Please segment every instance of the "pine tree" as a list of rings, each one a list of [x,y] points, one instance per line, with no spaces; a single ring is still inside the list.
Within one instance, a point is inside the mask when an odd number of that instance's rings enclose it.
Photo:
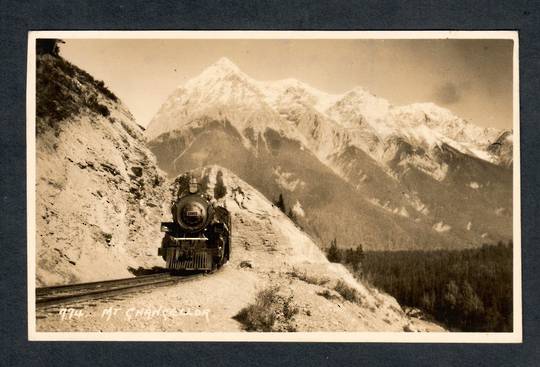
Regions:
[[[327,259],[331,262],[339,263],[341,259],[341,255],[337,246],[337,240],[334,238],[331,242],[327,254]]]
[[[59,52],[60,50],[59,45],[65,43],[63,40],[59,39],[39,39],[37,40],[36,41],[36,53],[39,54],[47,54],[58,57],[59,56]]]
[[[445,288],[445,292],[443,296],[443,301],[442,310],[444,314],[445,321],[451,324],[456,325],[460,317],[459,312],[458,305],[460,301],[460,290],[458,286],[453,279],[447,284]]]
[[[282,193],[280,193],[279,197],[275,204],[283,213],[286,213],[286,209]]]
[[[462,296],[460,300],[460,309],[463,314],[463,318],[469,325],[464,325],[470,328],[475,322],[484,312],[484,306],[482,301],[477,294],[470,284],[466,279],[461,288]]]
[[[216,179],[216,183],[214,189],[214,196],[217,200],[225,196],[227,192],[223,179],[223,174],[221,170],[217,172]]]
[[[364,253],[362,244],[358,244],[354,250],[351,250],[352,255],[351,260],[352,265],[354,270],[357,271],[361,268],[361,265],[364,259],[365,255]]]

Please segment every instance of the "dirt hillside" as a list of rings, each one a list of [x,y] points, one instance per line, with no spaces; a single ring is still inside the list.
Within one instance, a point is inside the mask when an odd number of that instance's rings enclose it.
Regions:
[[[160,240],[159,226],[164,198],[167,193],[164,176],[156,167],[154,156],[146,148],[142,130],[118,98],[88,74],[58,57],[38,56],[37,65],[36,214],[36,279],[39,286],[89,281],[130,276],[129,268],[150,267],[157,264],[159,259],[155,255],[155,248]]]

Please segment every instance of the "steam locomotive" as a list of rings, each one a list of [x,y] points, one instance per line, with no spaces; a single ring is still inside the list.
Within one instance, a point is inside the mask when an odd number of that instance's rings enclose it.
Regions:
[[[231,220],[229,211],[225,208],[217,205],[211,197],[202,192],[195,178],[191,178],[187,189],[179,192],[178,197],[171,207],[173,222],[161,222],[161,231],[165,233],[161,246],[158,250],[158,254],[166,261],[166,267],[172,271],[189,270],[198,270],[211,271],[220,267],[229,260],[231,252]]]

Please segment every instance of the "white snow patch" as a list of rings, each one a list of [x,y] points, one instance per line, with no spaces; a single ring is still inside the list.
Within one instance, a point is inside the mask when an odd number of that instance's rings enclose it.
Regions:
[[[468,186],[473,189],[475,189],[475,190],[480,188],[481,187],[479,183],[478,185],[478,183],[473,181],[474,182],[470,182]]]
[[[435,162],[430,158],[426,156],[414,155],[405,160],[402,160],[399,164],[403,166],[411,165],[440,182],[444,180],[448,172],[449,166],[445,163],[439,164]]]
[[[287,172],[282,170],[280,166],[273,169],[273,173],[277,176],[277,183],[283,188],[289,191],[293,192],[299,187],[304,187],[306,183],[298,179],[293,179],[293,173]]]
[[[420,125],[409,129],[406,131],[413,135],[416,139],[425,141],[428,146],[432,146],[439,145],[441,141],[441,136],[437,132],[432,130],[425,125]]]
[[[467,230],[470,231],[472,227],[472,222],[469,221],[466,227]]]
[[[476,148],[469,148],[470,151],[477,157],[481,159],[489,162],[493,162],[493,157],[486,151]]]
[[[452,227],[448,225],[443,223],[442,221],[441,221],[437,223],[432,227],[435,231],[440,232],[440,233],[449,231],[451,228]]]
[[[404,217],[409,218],[410,215],[409,214],[406,208],[405,207],[401,207],[401,210],[399,211],[399,215]]]
[[[427,216],[429,214],[429,210],[426,204],[425,204],[415,195],[411,196],[407,194],[405,195],[409,202],[415,210],[422,214]]]
[[[368,201],[377,206],[393,214],[408,218],[411,216],[405,207],[394,207],[394,208],[390,205],[390,201],[385,201],[387,202],[382,203],[380,199],[376,198],[372,198],[368,199]]]
[[[292,208],[293,213],[297,215],[298,216],[304,217],[305,215],[305,213],[298,199]]]

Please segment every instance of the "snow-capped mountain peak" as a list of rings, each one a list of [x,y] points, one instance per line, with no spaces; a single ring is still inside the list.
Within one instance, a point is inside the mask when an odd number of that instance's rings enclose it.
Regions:
[[[288,78],[280,80],[256,82],[263,92],[268,103],[278,109],[288,99],[292,101],[304,103],[312,107],[319,112],[323,113],[341,97],[341,95],[332,94],[324,92],[301,81],[293,78]]]
[[[484,128],[473,124],[455,115],[449,110],[436,105],[432,103],[415,103],[410,105],[397,107],[392,108],[391,114],[394,120],[399,123],[405,128],[410,129],[418,129],[418,127],[423,126],[432,131],[441,137],[440,142],[444,142],[465,153],[487,160],[490,158],[484,154],[487,146],[494,142],[501,133],[498,129],[490,128]]]
[[[366,122],[370,124],[376,130],[389,130],[383,120],[388,114],[390,103],[386,100],[375,96],[365,89],[361,87],[356,87],[345,93],[327,112],[329,116],[344,127],[356,127],[359,123]]]
[[[278,113],[268,104],[268,100],[259,83],[241,71],[233,62],[226,58],[221,58],[215,63],[203,70],[201,74],[192,79],[172,93],[148,126],[145,134],[151,139],[156,138],[166,132],[197,126],[200,119],[211,119],[221,121],[227,120],[240,132],[249,129],[255,136],[269,127],[277,131],[282,131],[298,140],[300,137],[292,129],[289,123],[280,118]]]
[[[251,78],[241,71],[239,67],[230,60],[224,57],[222,57],[216,62],[205,69],[203,71],[200,75],[188,81],[185,85],[186,88],[194,88],[202,86],[207,86],[212,83],[226,80],[240,82],[238,81],[249,82],[254,82]]]
[[[269,127],[303,143],[312,142],[307,146],[323,161],[331,154],[347,145],[354,146],[371,155],[376,161],[381,161],[381,154],[387,149],[383,146],[388,139],[401,138],[413,146],[419,146],[424,149],[447,144],[463,153],[485,160],[496,161],[486,148],[498,139],[502,132],[496,129],[476,126],[456,116],[449,110],[431,103],[415,103],[404,106],[393,106],[385,99],[377,96],[360,86],[351,89],[342,94],[332,94],[322,91],[294,78],[272,81],[258,81],[244,73],[237,65],[227,58],[222,57],[173,93],[162,107],[148,127],[146,134],[151,140],[168,131],[180,129],[191,121],[204,116],[220,120],[226,119],[241,132],[250,127],[255,133],[263,131]]]
[[[236,64],[234,63],[229,59],[225,57],[221,57],[217,62],[212,65],[215,67],[220,67],[218,68],[228,69],[236,71],[240,71],[240,70]]]

